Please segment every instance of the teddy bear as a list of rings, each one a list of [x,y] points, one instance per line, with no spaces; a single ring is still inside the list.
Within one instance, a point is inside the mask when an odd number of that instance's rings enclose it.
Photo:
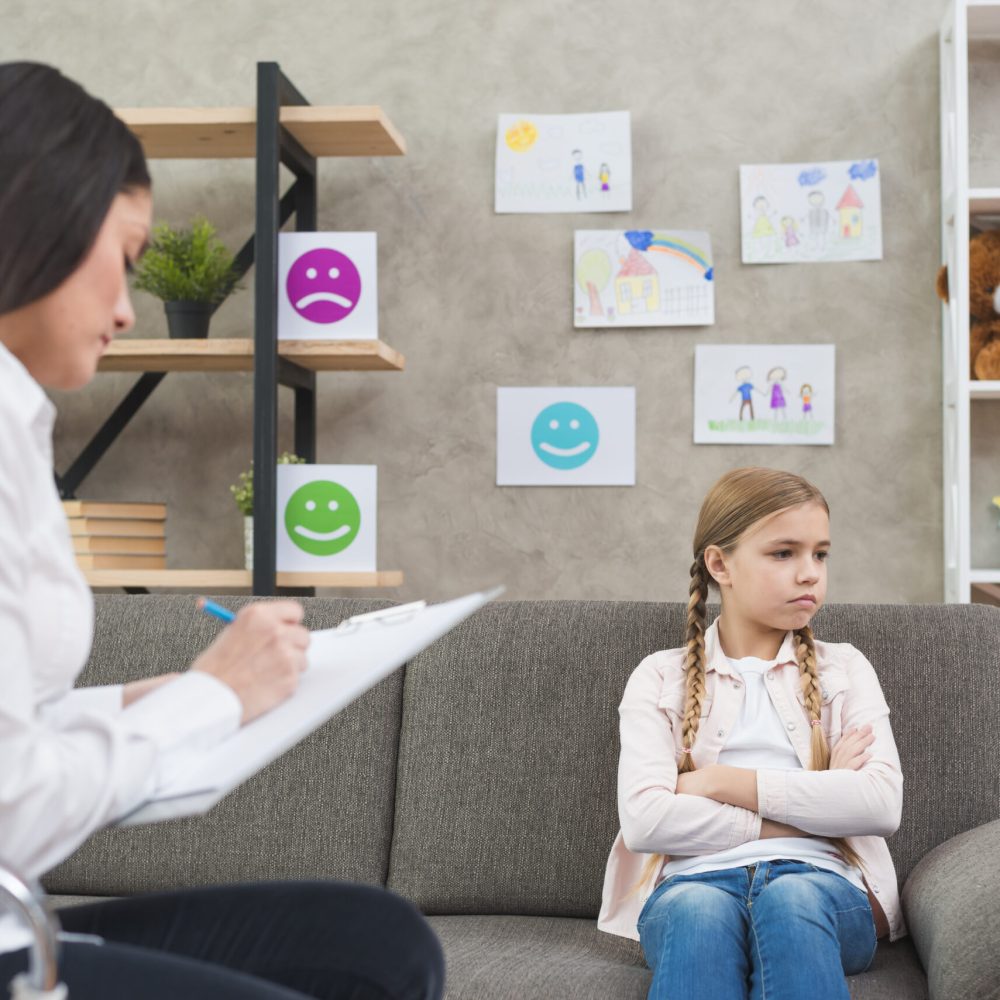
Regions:
[[[973,235],[969,246],[970,302],[970,377],[987,380],[1000,379],[1000,231],[988,231]],[[947,266],[941,266],[937,278],[937,293],[947,303],[949,298]]]

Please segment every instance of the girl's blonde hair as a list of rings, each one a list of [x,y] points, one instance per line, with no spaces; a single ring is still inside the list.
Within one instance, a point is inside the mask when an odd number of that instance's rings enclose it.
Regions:
[[[749,467],[734,470],[726,474],[711,488],[702,505],[693,540],[694,561],[691,567],[686,636],[686,692],[682,721],[682,744],[684,751],[677,773],[696,770],[691,752],[697,733],[706,691],[706,657],[705,653],[706,607],[709,585],[715,583],[705,566],[704,553],[709,546],[717,546],[727,553],[733,550],[747,531],[763,519],[783,511],[809,503],[819,503],[829,515],[829,505],[819,490],[803,478],[791,473],[765,468]],[[806,626],[794,631],[795,651],[806,708],[811,722],[819,723],[821,717],[822,691],[819,679],[812,630]],[[811,725],[811,770],[829,769],[830,749],[820,724]],[[829,839],[849,864],[864,868],[855,851],[842,839]],[[653,855],[643,869],[640,886],[657,871],[666,855]]]

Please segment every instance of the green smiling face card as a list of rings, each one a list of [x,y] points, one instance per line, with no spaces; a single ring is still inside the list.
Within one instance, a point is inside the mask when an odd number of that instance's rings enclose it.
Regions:
[[[337,465],[279,465],[277,491],[277,569],[288,572],[368,572],[376,570],[376,502],[377,470],[375,466]]]

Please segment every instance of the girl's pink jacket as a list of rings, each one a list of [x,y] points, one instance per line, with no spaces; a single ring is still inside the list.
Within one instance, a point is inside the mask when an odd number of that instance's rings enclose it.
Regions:
[[[607,863],[598,927],[604,931],[638,940],[637,918],[654,885],[638,883],[649,854],[686,855],[712,854],[758,838],[763,817],[821,836],[846,837],[863,862],[872,908],[882,907],[892,941],[906,935],[895,872],[884,838],[899,828],[903,778],[889,720],[889,709],[871,663],[852,645],[815,642],[822,697],[821,725],[832,750],[847,728],[871,724],[875,739],[868,749],[871,759],[859,770],[811,771],[810,729],[791,634],[787,635],[779,651],[777,664],[766,676],[767,686],[804,770],[758,769],[757,774],[759,813],[703,797],[675,793],[682,744],[681,721],[685,697],[685,648],[659,651],[645,658],[630,677],[619,709],[621,748],[618,776],[618,804],[621,827]],[[744,691],[740,677],[732,671],[719,643],[716,623],[706,630],[706,694],[692,756],[697,767],[714,764],[740,714]]]

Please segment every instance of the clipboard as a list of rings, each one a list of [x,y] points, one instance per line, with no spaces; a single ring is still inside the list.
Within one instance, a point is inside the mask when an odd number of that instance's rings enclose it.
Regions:
[[[154,796],[117,820],[115,825],[129,826],[204,813],[245,780],[286,751],[389,674],[503,592],[503,587],[428,606],[422,601],[348,618],[334,629],[313,631],[307,657],[308,663],[295,694],[209,750],[174,754],[164,770],[164,777]]]

